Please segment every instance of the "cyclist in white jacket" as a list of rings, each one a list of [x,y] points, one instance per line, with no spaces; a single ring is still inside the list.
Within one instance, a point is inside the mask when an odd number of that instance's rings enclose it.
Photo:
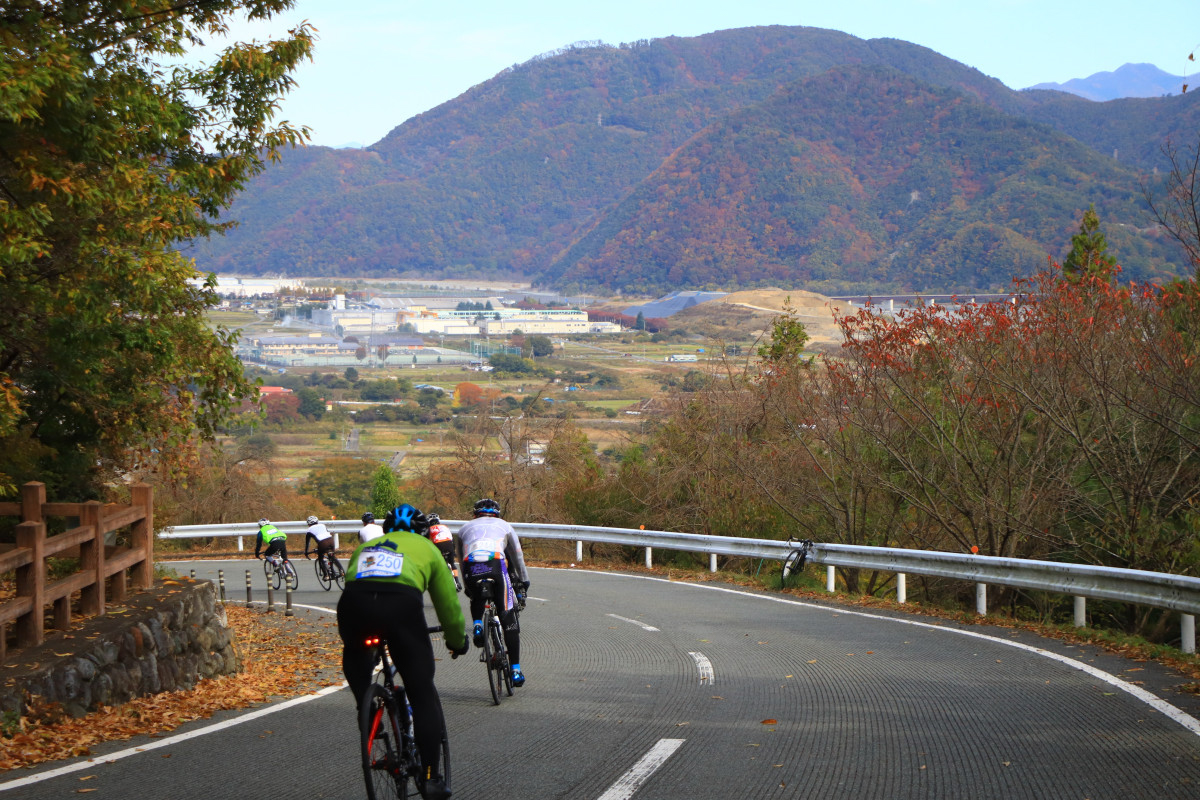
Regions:
[[[530,584],[519,538],[511,525],[500,517],[500,506],[494,499],[486,498],[474,503],[474,518],[461,527],[455,539],[455,549],[462,572],[474,623],[474,640],[477,647],[483,647],[482,613],[484,601],[478,590],[479,581],[491,577],[497,586],[504,586],[503,607],[499,614],[513,668],[513,686],[521,686],[526,682],[520,664],[519,620],[516,611],[516,596],[518,591],[523,597]],[[515,571],[519,586],[515,586],[509,575],[509,568]]]

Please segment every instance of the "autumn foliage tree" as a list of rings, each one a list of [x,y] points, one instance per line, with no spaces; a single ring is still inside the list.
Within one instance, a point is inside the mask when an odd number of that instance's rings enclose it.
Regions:
[[[179,247],[186,241],[223,230],[216,215],[279,148],[302,140],[307,133],[287,124],[271,125],[278,98],[292,87],[291,71],[311,53],[312,31],[304,25],[273,41],[229,46],[208,65],[163,67],[202,40],[225,33],[230,15],[245,10],[251,19],[268,19],[293,5],[292,0],[95,0],[0,3],[0,438],[0,486],[35,477],[50,482],[57,497],[85,495],[111,470],[182,461],[196,436],[209,438],[239,398],[254,394],[231,351],[232,333],[208,328],[202,314],[215,299],[212,284],[192,285],[198,273]]]

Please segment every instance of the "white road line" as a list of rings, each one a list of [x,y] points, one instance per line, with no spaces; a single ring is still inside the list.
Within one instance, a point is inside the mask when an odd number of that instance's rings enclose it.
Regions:
[[[689,651],[689,655],[691,655],[695,661],[699,672],[700,684],[705,685],[710,685],[715,683],[715,674],[710,660],[702,653]]]
[[[832,607],[706,584],[635,575],[587,570],[586,574],[661,582],[703,590],[710,590],[831,613],[865,618],[907,625],[989,641],[1045,657],[1087,674],[1133,696],[1176,722],[1195,735],[1200,736],[1200,720],[1155,695],[1116,676],[1080,661],[1029,645],[973,631],[947,627],[913,620],[851,610],[844,607]],[[562,569],[560,571],[582,574],[580,570]]]
[[[659,629],[655,627],[634,619],[632,619],[610,613],[607,616],[629,623],[636,625],[647,631],[659,631]]]
[[[598,800],[628,800],[665,762],[686,740],[682,739],[661,739],[632,767],[613,784]]]
[[[343,683],[339,685],[327,687],[315,693],[292,699],[276,705],[272,705],[238,717],[164,739],[158,740],[141,745],[43,772],[24,778],[0,784],[0,792],[29,785],[60,776],[94,768],[98,766],[150,751],[174,745],[190,739],[221,731],[319,698],[345,688],[347,684]]]

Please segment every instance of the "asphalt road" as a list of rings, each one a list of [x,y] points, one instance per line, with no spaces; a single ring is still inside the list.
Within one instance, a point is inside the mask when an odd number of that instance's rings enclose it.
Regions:
[[[1200,795],[1200,702],[1169,692],[1174,677],[1164,669],[1016,632],[797,602],[716,585],[698,585],[584,571],[533,569],[530,605],[522,617],[526,686],[494,708],[482,666],[473,658],[439,661],[438,684],[448,719],[455,798],[561,798],[568,800],[755,798],[1148,798],[1194,798]],[[157,748],[39,781],[0,784],[22,800],[63,797],[87,788],[92,798],[361,798],[362,791],[352,697],[342,689],[278,710],[233,712],[179,729],[185,735],[244,720],[195,738],[167,737],[109,744],[97,756],[149,746]],[[294,603],[333,608],[338,593],[317,591],[309,562],[299,561],[302,588]],[[244,598],[243,563],[226,564],[230,600]],[[195,564],[199,578],[215,574],[216,563]]]

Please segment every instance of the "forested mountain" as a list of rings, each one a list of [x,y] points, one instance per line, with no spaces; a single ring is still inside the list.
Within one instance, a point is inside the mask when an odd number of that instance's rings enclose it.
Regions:
[[[353,275],[527,276],[548,284],[641,289],[723,287],[766,282],[791,286],[812,280],[880,287],[986,288],[1063,249],[1083,210],[1094,201],[1120,262],[1138,275],[1171,271],[1174,252],[1147,233],[1137,176],[1154,166],[1164,136],[1200,131],[1200,108],[1192,96],[1096,104],[1058,91],[1013,92],[994,79],[921,47],[896,40],[868,40],[813,28],[765,27],[614,46],[574,47],[520,65],[403,124],[365,151],[316,148],[291,153],[248,186],[229,214],[242,224],[228,236],[196,247],[200,268],[227,272]]]

